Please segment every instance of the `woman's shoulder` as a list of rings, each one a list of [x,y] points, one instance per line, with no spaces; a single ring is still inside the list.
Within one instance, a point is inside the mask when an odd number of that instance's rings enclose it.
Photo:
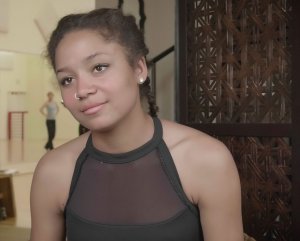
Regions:
[[[175,163],[179,167],[184,167],[184,169],[192,169],[200,171],[198,172],[214,171],[218,172],[230,168],[234,168],[235,164],[231,153],[224,143],[217,139],[201,131],[175,122],[169,121],[162,121],[163,129],[163,136],[164,140],[170,151]]]
[[[45,166],[51,170],[53,168],[62,167],[70,165],[75,165],[75,163],[78,157],[84,148],[86,144],[88,137],[89,133],[86,133],[69,141],[48,152],[43,156],[41,158],[38,163],[38,168],[40,165],[42,169],[43,166]]]
[[[40,195],[49,195],[49,203],[54,202],[59,210],[62,211],[64,208],[68,195],[75,166],[78,157],[84,148],[89,134],[88,132],[46,153],[38,162],[34,172],[32,184],[32,197],[37,197]]]
[[[59,199],[65,201],[67,192],[68,193],[74,170],[77,158],[80,154],[84,148],[88,137],[88,132],[46,153],[38,162],[34,172],[33,179],[33,186],[40,190],[43,189],[51,191],[56,196],[60,195]]]
[[[182,182],[184,188],[189,198],[197,202],[202,199],[209,190],[218,186],[226,186],[226,183],[232,182],[237,183],[239,182],[238,175],[235,163],[231,153],[224,143],[213,137],[201,131],[176,123],[167,121],[163,121],[164,139],[170,151]]]
[[[182,151],[186,151],[192,153],[197,153],[201,152],[203,156],[203,154],[212,154],[217,152],[223,154],[228,151],[227,147],[222,142],[215,138],[201,131],[181,124],[171,121],[166,120],[162,120],[164,140],[165,140],[169,148],[178,148],[182,150]]]

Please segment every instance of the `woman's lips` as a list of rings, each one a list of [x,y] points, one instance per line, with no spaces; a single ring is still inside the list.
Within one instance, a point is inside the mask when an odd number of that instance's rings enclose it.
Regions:
[[[104,107],[102,106],[106,103],[99,103],[101,104],[92,105],[84,107],[81,111],[83,113],[87,115],[91,115],[96,113]]]

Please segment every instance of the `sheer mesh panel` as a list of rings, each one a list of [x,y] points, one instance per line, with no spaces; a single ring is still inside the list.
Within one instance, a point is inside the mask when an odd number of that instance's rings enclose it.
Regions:
[[[114,163],[102,162],[91,157],[88,157],[83,166],[73,194],[69,203],[69,207],[79,216],[90,221],[106,224],[112,224],[116,225],[120,224],[127,225],[149,224],[164,221],[173,217],[185,208],[185,207],[177,195],[161,165],[158,152],[154,150],[148,154],[137,160],[118,164]]]

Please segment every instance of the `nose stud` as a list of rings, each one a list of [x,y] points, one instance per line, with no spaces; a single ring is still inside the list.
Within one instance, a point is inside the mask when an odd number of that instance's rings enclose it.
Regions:
[[[77,92],[76,94],[75,92],[74,97],[76,100],[80,100],[82,98],[78,97]]]

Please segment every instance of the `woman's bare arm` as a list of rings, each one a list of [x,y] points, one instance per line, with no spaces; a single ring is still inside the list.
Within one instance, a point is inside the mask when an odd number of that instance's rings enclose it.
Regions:
[[[200,212],[201,225],[202,225],[205,241],[243,241],[243,228],[241,208],[241,190],[238,172],[234,161],[229,151],[224,144],[212,138],[208,138],[208,142],[203,145],[202,141],[198,144],[202,145],[206,148],[194,149],[194,154],[191,156],[192,170],[191,180],[192,186],[191,192],[192,198],[198,205]]]
[[[238,172],[234,161],[230,152],[224,144],[211,136],[188,127],[164,121],[164,139],[169,147],[179,174],[183,188],[190,201],[199,207],[201,223],[205,241],[243,241],[243,228],[241,208],[241,190]]]
[[[65,233],[63,209],[60,198],[63,190],[61,180],[64,180],[60,176],[61,174],[58,165],[55,165],[56,160],[50,160],[55,155],[48,155],[39,162],[34,174],[31,189],[31,199],[30,203],[31,207],[31,220],[32,218],[31,236],[30,241],[61,241],[65,240]]]

